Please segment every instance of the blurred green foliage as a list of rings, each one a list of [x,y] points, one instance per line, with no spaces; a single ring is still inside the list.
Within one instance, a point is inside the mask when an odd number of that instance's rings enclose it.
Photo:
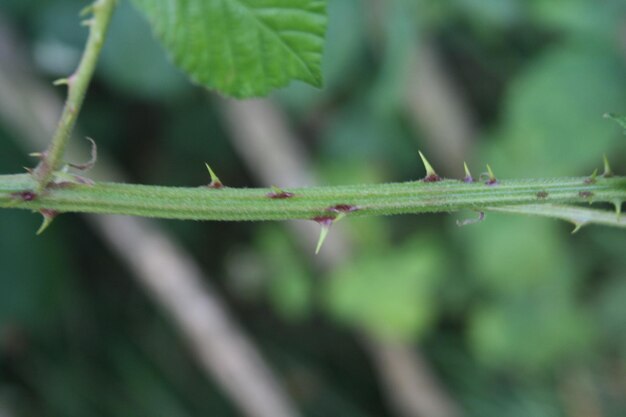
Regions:
[[[626,286],[625,233],[592,227],[570,236],[570,224],[490,213],[483,223],[457,228],[458,215],[343,220],[353,244],[352,255],[333,271],[321,272],[316,260],[301,252],[282,224],[202,224],[163,222],[207,270],[308,416],[390,416],[371,362],[357,342],[362,334],[414,343],[425,351],[447,388],[470,416],[574,416],[580,401],[597,404],[603,417],[626,414]],[[413,79],[411,57],[420,60],[420,42],[430,42],[441,52],[444,63],[481,129],[467,158],[474,172],[488,162],[499,177],[538,177],[582,175],[600,166],[603,152],[621,174],[626,154],[620,127],[601,118],[604,112],[626,113],[626,53],[623,42],[626,6],[622,0],[434,0],[374,2],[330,0],[323,91],[296,82],[271,96],[284,108],[321,176],[328,184],[415,179],[421,176],[416,149],[436,146],[410,121],[416,118],[406,105],[406,87]],[[155,416],[237,415],[215,386],[201,373],[173,328],[78,216],[62,216],[42,238],[33,236],[39,220],[27,213],[4,211],[0,217],[0,402],[20,416]],[[243,187],[261,184],[232,147],[219,100],[194,87],[171,65],[140,14],[126,1],[121,2],[80,122],[81,128],[122,163],[134,181],[175,185],[201,184],[207,180],[203,164],[207,159],[225,182]],[[73,68],[86,34],[76,18],[83,1],[3,0],[0,15],[17,29],[36,70],[50,81]],[[28,163],[17,149],[15,133],[0,125],[0,170],[13,173]]]

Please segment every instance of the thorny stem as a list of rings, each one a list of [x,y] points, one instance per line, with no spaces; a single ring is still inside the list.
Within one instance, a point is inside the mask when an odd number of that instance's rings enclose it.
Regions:
[[[371,185],[338,186],[284,189],[277,197],[276,190],[261,188],[257,189],[213,188],[207,186],[190,188],[139,185],[101,182],[90,185],[67,183],[53,183],[40,194],[35,194],[36,181],[29,175],[0,175],[0,206],[58,212],[76,212],[118,214],[175,219],[245,221],[300,219],[314,220],[320,223],[332,221],[344,216],[384,215],[432,212],[450,212],[465,209],[480,211],[499,210],[515,211],[515,207],[533,205],[544,208],[543,216],[552,204],[577,204],[597,202],[613,203],[619,208],[626,197],[626,177],[597,177],[592,181],[587,177],[517,180],[500,180],[494,185],[482,182],[467,183],[457,180],[444,180],[436,182],[420,181]],[[587,216],[585,223],[606,223],[622,225],[615,213],[610,214],[617,221],[610,223],[608,214],[600,217]],[[571,217],[552,215],[556,217],[574,221]]]
[[[84,22],[90,28],[88,40],[77,70],[67,78],[58,81],[54,84],[66,84],[68,88],[68,96],[56,130],[48,148],[41,156],[41,160],[34,172],[34,176],[37,180],[36,193],[41,192],[49,183],[52,179],[55,171],[59,169],[63,163],[63,155],[84,100],[85,94],[93,74],[109,25],[116,0],[98,0],[84,10],[93,16]]]

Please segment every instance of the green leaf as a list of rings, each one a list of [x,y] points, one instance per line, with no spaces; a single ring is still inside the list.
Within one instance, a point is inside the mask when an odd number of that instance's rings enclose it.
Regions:
[[[264,95],[276,88],[287,85],[291,80],[297,79],[318,87],[322,85],[321,62],[327,21],[325,0],[134,0],[135,4],[146,14],[156,33],[168,50],[176,63],[196,81],[210,88],[235,97],[246,97]]]

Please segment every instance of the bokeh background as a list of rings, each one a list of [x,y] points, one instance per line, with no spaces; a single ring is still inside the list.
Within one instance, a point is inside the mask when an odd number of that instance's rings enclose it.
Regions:
[[[39,416],[269,416],[265,396],[246,395],[260,386],[286,403],[285,416],[462,416],[605,417],[626,415],[626,232],[593,226],[570,235],[573,226],[555,221],[489,213],[482,223],[458,228],[456,222],[476,215],[467,213],[351,219],[335,226],[319,256],[313,256],[316,226],[300,223],[234,223],[159,221],[142,224],[157,235],[146,235],[129,227],[115,228],[115,219],[62,215],[41,237],[34,236],[41,217],[24,211],[1,210],[0,217],[0,417]],[[195,186],[210,181],[203,162],[209,162],[225,184],[240,187],[406,181],[425,175],[416,153],[421,148],[441,175],[460,178],[465,159],[476,176],[488,162],[500,178],[584,175],[600,167],[605,152],[618,173],[624,173],[626,141],[619,127],[601,117],[604,112],[626,113],[626,4],[621,0],[330,0],[322,91],[296,82],[262,100],[235,102],[193,85],[171,65],[142,17],[127,0],[121,0],[78,126],[79,157],[88,155],[82,135],[95,138],[102,156],[97,177],[152,184]],[[0,0],[0,172],[14,174],[35,163],[25,155],[43,149],[65,93],[50,82],[74,71],[88,31],[79,25],[78,12],[87,2],[76,0]],[[175,288],[196,288],[189,300],[172,298],[159,282],[169,272]],[[167,270],[178,258],[190,268]],[[209,308],[181,313],[187,304]],[[107,160],[118,166],[116,174],[105,167]],[[189,317],[201,325],[185,330]],[[241,357],[255,357],[256,369]],[[221,365],[235,373],[220,376]],[[218,329],[202,326],[218,319]]]

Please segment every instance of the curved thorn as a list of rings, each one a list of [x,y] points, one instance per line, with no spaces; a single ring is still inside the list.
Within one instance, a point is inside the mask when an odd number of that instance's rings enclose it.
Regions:
[[[87,171],[93,168],[97,161],[98,155],[97,150],[97,146],[94,140],[89,137],[85,137],[91,144],[91,155],[90,160],[85,163],[81,164],[67,163],[71,167],[83,171]]]
[[[571,233],[571,234],[575,234],[587,223],[583,222],[574,222],[574,228]]]
[[[619,116],[615,114],[611,113],[605,113],[603,116],[604,118],[613,120],[614,121],[619,124],[622,128],[626,129],[626,116]],[[626,135],[626,130],[624,132]]]
[[[50,225],[54,219],[59,213],[58,212],[54,210],[44,209],[40,209],[39,211],[42,215],[43,216],[43,220],[41,225],[38,230],[37,229],[36,235],[41,235]]]
[[[478,218],[473,219],[457,220],[456,223],[458,227],[462,227],[465,226],[482,222],[485,218],[485,213],[481,210],[478,214]]]
[[[617,220],[619,220],[621,215],[622,207],[622,201],[620,200],[615,200],[611,203],[614,205],[615,209],[616,216]]]

